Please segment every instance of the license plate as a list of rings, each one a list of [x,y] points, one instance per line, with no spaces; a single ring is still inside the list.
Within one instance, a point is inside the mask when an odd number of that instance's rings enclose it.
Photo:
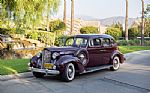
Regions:
[[[53,66],[53,64],[48,63],[44,63],[44,68],[49,69],[51,69]]]

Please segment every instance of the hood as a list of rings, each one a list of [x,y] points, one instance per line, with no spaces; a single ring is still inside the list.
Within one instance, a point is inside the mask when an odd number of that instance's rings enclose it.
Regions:
[[[50,51],[56,51],[60,52],[71,51],[75,51],[79,49],[80,48],[74,47],[52,47],[48,48],[44,48]]]

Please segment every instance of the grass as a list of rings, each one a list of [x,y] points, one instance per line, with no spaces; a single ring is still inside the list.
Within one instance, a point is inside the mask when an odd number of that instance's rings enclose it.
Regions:
[[[28,70],[28,65],[27,65],[29,61],[29,59],[13,59],[9,60],[0,60],[0,75],[2,75],[15,74],[23,72],[27,72]],[[146,50],[150,50],[150,46],[119,46],[120,51],[124,54],[127,53],[134,52],[135,51]]]
[[[13,59],[9,60],[0,60],[0,75],[2,75],[15,74],[23,72],[27,72],[28,70],[28,65],[27,65],[29,61],[29,59]]]
[[[150,50],[150,46],[119,46],[120,51],[124,54],[127,53],[134,52],[135,51],[146,50]]]

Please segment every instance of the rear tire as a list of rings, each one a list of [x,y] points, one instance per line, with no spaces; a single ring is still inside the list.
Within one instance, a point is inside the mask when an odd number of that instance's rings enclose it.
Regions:
[[[64,71],[61,76],[63,81],[69,82],[73,80],[75,76],[75,68],[73,64],[71,63],[69,63],[65,65],[65,67]]]
[[[109,68],[113,71],[115,71],[119,69],[120,65],[120,60],[118,56],[115,56],[113,59],[113,63],[112,61],[113,66]]]
[[[33,72],[33,75],[37,78],[43,78],[45,74],[43,73],[37,72]]]

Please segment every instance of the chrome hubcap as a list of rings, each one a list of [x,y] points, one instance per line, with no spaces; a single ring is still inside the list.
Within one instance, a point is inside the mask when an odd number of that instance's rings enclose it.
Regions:
[[[118,69],[119,67],[119,60],[117,56],[115,59],[114,57],[113,64],[114,69]]]
[[[69,78],[72,78],[73,74],[74,74],[73,67],[71,66],[69,66],[68,70],[68,74]]]

